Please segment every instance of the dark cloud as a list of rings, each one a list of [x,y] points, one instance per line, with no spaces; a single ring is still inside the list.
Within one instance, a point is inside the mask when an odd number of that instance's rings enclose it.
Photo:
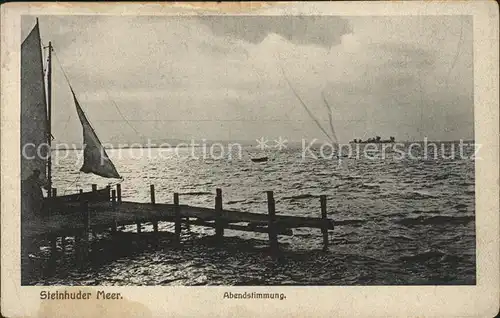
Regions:
[[[232,16],[225,17],[214,16],[198,17],[202,23],[209,27],[216,36],[227,36],[257,44],[263,41],[268,35],[273,33],[281,36],[292,43],[300,45],[315,45],[327,48],[340,44],[342,35],[352,33],[352,29],[348,21],[339,17],[331,16]]]
[[[411,139],[422,138],[422,133],[433,139],[458,139],[473,136],[473,98],[472,19],[467,26],[460,18],[426,17],[355,17],[345,18],[326,16],[153,16],[40,16],[40,27],[44,44],[51,40],[58,58],[53,65],[53,134],[62,141],[81,141],[81,131],[67,128],[78,124],[70,91],[59,65],[59,59],[84,108],[103,141],[114,139],[123,142],[137,141],[137,133],[122,119],[116,107],[142,135],[154,138],[192,138],[223,139],[227,138],[250,139],[266,136],[287,136],[292,140],[323,136],[312,121],[304,121],[307,115],[291,91],[278,67],[281,63],[294,86],[319,119],[328,125],[327,113],[320,94],[323,90],[335,114],[335,128],[341,141],[377,135]],[[22,19],[23,39],[35,24],[35,17]],[[275,119],[278,125],[262,125],[262,120]],[[267,39],[278,36],[283,39],[266,45]],[[276,56],[277,45],[288,44],[280,49],[281,61]]]

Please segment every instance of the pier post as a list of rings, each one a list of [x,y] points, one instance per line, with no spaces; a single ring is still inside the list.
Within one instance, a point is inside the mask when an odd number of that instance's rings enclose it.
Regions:
[[[53,235],[49,235],[50,245],[50,254],[49,261],[48,261],[46,269],[49,274],[53,273],[56,267],[57,257],[57,236]]]
[[[92,184],[92,192],[96,192],[97,190],[97,184]]]
[[[117,202],[120,203],[122,202],[121,188],[121,184],[117,184],[116,187]]]
[[[151,204],[155,205],[155,188],[153,184],[151,184],[150,187],[150,196]],[[156,234],[158,231],[158,222],[155,220],[152,221],[153,226],[153,230]],[[137,224],[138,233],[140,233],[140,223]]]
[[[76,261],[79,265],[80,261],[80,257],[81,251],[80,252],[81,246],[81,236],[77,233],[74,238],[74,252],[76,260]]]
[[[137,229],[137,233],[141,233],[142,232],[141,229],[141,222],[137,221],[136,224]]]
[[[50,242],[51,256],[49,256],[53,259],[57,258],[56,257],[57,251],[57,236],[53,235],[50,238]]]
[[[89,245],[88,239],[89,229],[89,216],[88,201],[82,201],[81,204],[81,209],[83,216],[83,226],[82,241],[79,248],[79,253],[78,260],[80,264],[80,266],[83,266],[86,261],[87,261]]]
[[[222,189],[218,188],[216,190],[215,204],[216,216],[215,222],[216,224],[215,232],[216,230],[216,240],[220,242],[222,239],[224,235],[224,225],[223,223],[224,221],[222,217],[223,209],[222,193]]]
[[[273,257],[277,257],[279,253],[279,247],[277,234],[276,230],[275,219],[275,202],[274,198],[273,191],[267,191],[268,211],[268,227],[271,253]]]
[[[113,210],[115,209],[116,205],[116,192],[113,188],[113,190],[111,190],[111,205]],[[111,228],[111,232],[115,232],[117,231],[116,220],[114,220],[114,222]]]
[[[88,201],[84,201],[82,204],[83,217],[84,223],[84,235],[85,233],[84,240],[87,241],[88,241],[88,237],[90,218],[88,206]]]
[[[76,263],[79,268],[81,268],[82,252],[82,234],[77,232],[75,235],[75,241],[73,247],[73,252],[75,253],[75,257]]]
[[[323,235],[323,251],[327,251],[329,243],[328,230],[327,208],[327,200],[326,195],[322,195],[320,196],[321,210],[321,217],[323,221],[323,226],[321,230]]]
[[[155,204],[155,188],[153,184],[151,184],[150,187],[150,193],[151,203],[154,204]]]
[[[82,194],[83,193],[83,189],[79,189],[79,193]]]
[[[56,197],[57,195],[57,188],[52,188],[52,197]]]
[[[174,193],[174,198],[173,196],[174,202],[175,222],[175,237],[177,242],[180,242],[181,226],[181,218],[179,206],[179,195],[178,193]]]

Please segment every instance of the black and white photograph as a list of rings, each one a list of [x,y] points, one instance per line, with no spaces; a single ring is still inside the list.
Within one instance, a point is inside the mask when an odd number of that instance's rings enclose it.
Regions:
[[[478,143],[475,80],[474,15],[293,14],[294,3],[286,14],[272,8],[265,14],[134,15],[130,14],[24,14],[20,15],[19,70],[19,130],[19,173],[8,182],[17,182],[19,210],[8,212],[19,220],[19,261],[21,286],[171,286],[226,286],[219,299],[285,300],[291,296],[285,291],[229,289],[233,286],[470,286],[478,285],[477,234],[477,164],[489,150],[499,145]],[[39,299],[79,299],[62,289],[45,289]],[[120,299],[121,294],[102,294],[107,299]],[[498,110],[491,118],[498,121]]]

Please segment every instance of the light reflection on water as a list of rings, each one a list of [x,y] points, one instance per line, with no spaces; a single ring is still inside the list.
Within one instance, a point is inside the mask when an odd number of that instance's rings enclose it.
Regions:
[[[172,202],[173,192],[181,192],[181,204],[214,207],[215,188],[222,188],[225,208],[266,214],[267,207],[265,191],[274,190],[277,214],[320,217],[319,194],[328,195],[328,217],[338,221],[346,221],[330,233],[331,245],[329,253],[321,253],[322,236],[319,229],[294,229],[294,236],[279,236],[280,243],[285,252],[283,264],[276,264],[267,253],[267,235],[248,232],[225,231],[225,248],[218,248],[208,242],[206,236],[214,234],[214,230],[192,226],[190,231],[184,230],[184,248],[175,250],[167,240],[160,248],[154,248],[141,241],[127,240],[116,243],[104,236],[101,243],[114,250],[124,249],[120,255],[82,271],[76,269],[71,256],[71,241],[55,275],[40,275],[30,279],[30,284],[168,285],[193,285],[242,284],[253,285],[306,284],[318,285],[387,284],[475,284],[474,175],[474,162],[470,160],[392,160],[390,153],[385,160],[344,159],[340,165],[334,160],[301,159],[301,150],[291,150],[277,153],[270,162],[262,164],[253,163],[247,158],[240,160],[191,159],[163,150],[162,157],[157,155],[160,150],[152,148],[150,157],[119,156],[113,150],[108,153],[123,177],[122,194],[124,200],[149,202],[149,184],[155,184],[157,202]],[[75,166],[76,151],[63,152],[67,157],[54,165],[54,185],[62,195],[75,192],[80,188],[90,189],[92,182],[104,187],[109,180],[78,173],[79,166]],[[160,224],[160,229],[173,231],[171,224]],[[48,252],[43,249],[38,256],[42,263]],[[123,230],[134,231],[135,225]],[[142,231],[151,231],[149,224]]]

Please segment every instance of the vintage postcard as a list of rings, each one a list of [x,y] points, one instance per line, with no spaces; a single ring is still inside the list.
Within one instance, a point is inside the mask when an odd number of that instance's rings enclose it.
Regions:
[[[12,3],[2,6],[1,157],[1,310],[4,317],[285,317],[388,316],[493,317],[499,310],[499,56],[498,3],[490,1],[408,2],[172,3]]]

